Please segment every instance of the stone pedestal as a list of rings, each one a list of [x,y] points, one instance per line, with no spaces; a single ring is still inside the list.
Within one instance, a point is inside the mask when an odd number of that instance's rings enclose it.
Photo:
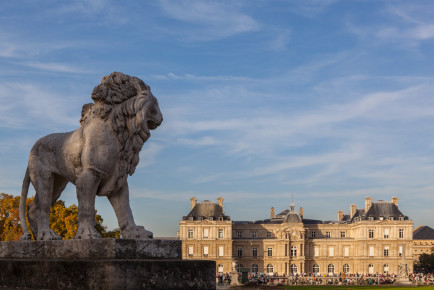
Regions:
[[[229,273],[231,281],[230,286],[235,286],[240,285],[238,278],[239,278],[239,273],[236,271],[232,271]]]
[[[181,241],[173,240],[140,240],[118,239],[98,239],[94,240],[39,241],[19,242],[0,242],[0,287],[42,289],[165,289],[215,289],[215,261],[189,261],[181,259]]]

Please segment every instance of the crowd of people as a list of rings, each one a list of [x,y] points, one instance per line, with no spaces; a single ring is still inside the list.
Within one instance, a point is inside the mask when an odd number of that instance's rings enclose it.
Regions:
[[[395,282],[398,277],[396,274],[361,274],[357,273],[353,274],[329,274],[309,273],[285,275],[286,274],[280,275],[276,273],[271,274],[255,273],[248,274],[249,281],[253,281],[259,284],[270,284],[277,285],[275,284],[292,285],[366,285],[391,284]],[[409,280],[418,285],[434,285],[434,273],[414,273],[409,275]],[[217,276],[217,283],[221,285],[226,283],[230,285],[230,275],[227,273],[219,273]]]

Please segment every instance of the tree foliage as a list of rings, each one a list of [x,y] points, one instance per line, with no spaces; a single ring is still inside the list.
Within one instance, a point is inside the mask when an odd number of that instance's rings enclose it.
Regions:
[[[0,193],[0,240],[5,241],[17,241],[22,234],[19,216],[19,207],[20,197],[11,195],[4,193]],[[76,233],[78,225],[78,208],[74,203],[66,208],[64,201],[58,200],[50,207],[50,218],[49,222],[52,229],[64,239],[73,239]],[[103,238],[120,238],[119,230],[107,231],[107,227],[103,225],[103,218],[95,211],[96,230],[101,234]],[[33,200],[33,198],[28,198],[26,202],[28,206]]]
[[[434,253],[428,254],[424,253],[419,256],[416,266],[419,270],[427,272],[433,272],[434,270]]]

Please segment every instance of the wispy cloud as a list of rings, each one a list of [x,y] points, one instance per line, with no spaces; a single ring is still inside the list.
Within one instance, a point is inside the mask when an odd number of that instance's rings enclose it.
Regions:
[[[191,40],[201,41],[214,40],[223,38],[241,33],[253,31],[259,29],[260,25],[251,17],[239,11],[238,5],[232,5],[227,2],[207,2],[195,0],[172,1],[160,0],[159,2],[162,8],[168,16],[183,23],[192,24],[188,29],[178,29],[174,28],[176,32],[180,35],[183,40]]]
[[[252,80],[251,78],[239,76],[200,76],[189,74],[179,75],[171,72],[165,75],[156,75],[150,76],[156,79],[163,80],[181,80],[200,81],[247,81]]]
[[[76,117],[71,117],[69,111],[71,99],[61,98],[54,93],[43,89],[36,85],[27,83],[9,83],[0,83],[0,126],[5,127],[22,127],[33,126],[40,121],[40,126],[52,126],[55,124],[60,126],[65,125],[74,126],[78,126],[79,112],[74,112]]]

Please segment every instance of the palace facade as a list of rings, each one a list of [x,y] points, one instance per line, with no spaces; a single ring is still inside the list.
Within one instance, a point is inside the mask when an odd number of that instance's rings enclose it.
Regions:
[[[413,272],[413,222],[398,209],[398,197],[394,197],[389,201],[379,201],[373,202],[371,197],[365,198],[364,206],[360,208],[353,204],[349,207],[349,213],[345,214],[340,210],[337,214],[337,221],[324,221],[304,218],[303,207],[296,211],[293,203],[285,210],[276,215],[273,207],[270,212],[270,218],[253,221],[232,221],[224,211],[223,198],[219,197],[216,203],[208,200],[199,202],[193,197],[191,201],[190,212],[180,220],[179,237],[182,241],[183,259],[203,259],[216,261],[216,272],[231,272],[232,262],[236,262],[237,268],[248,268],[250,273],[275,273],[288,275],[306,273],[328,274],[351,273],[367,274],[386,273],[397,273],[404,256],[409,272]]]

